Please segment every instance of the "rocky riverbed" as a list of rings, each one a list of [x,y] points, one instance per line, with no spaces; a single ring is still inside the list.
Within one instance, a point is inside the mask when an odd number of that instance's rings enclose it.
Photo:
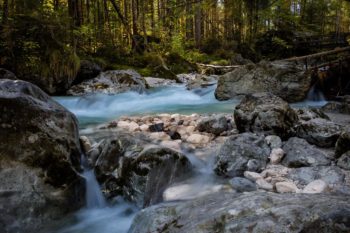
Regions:
[[[265,92],[246,95],[235,104],[228,102],[232,109],[223,111],[209,111],[207,107],[220,104],[213,97],[213,81],[218,77],[191,79],[191,85],[174,88],[176,92],[181,91],[180,96],[169,92],[162,92],[161,98],[154,93],[145,94],[125,93],[111,105],[100,107],[98,103],[87,104],[91,111],[108,111],[122,103],[129,108],[137,108],[136,99],[121,102],[126,95],[138,96],[141,111],[152,109],[153,113],[116,115],[112,110],[110,116],[92,125],[85,125],[79,132],[76,117],[32,84],[22,81],[0,80],[0,97],[2,114],[0,120],[1,157],[1,208],[0,228],[1,232],[37,232],[39,228],[47,232],[109,232],[107,225],[115,221],[125,222],[122,228],[110,227],[125,233],[135,212],[139,210],[128,232],[341,232],[350,232],[350,127],[350,117],[345,110],[348,106],[347,96],[340,104],[329,105],[323,109],[289,104],[280,96]],[[78,213],[73,221],[69,217],[71,213],[83,205],[82,191],[89,185],[82,182],[83,170],[91,170],[96,176],[98,183],[93,191],[101,191],[111,207],[98,207]],[[186,101],[184,95],[191,97],[192,104],[205,105],[206,112],[196,112],[194,105],[184,113],[162,113],[152,105],[162,106],[161,99],[166,98],[164,106],[177,100]],[[65,98],[57,99],[68,107],[76,106],[67,103]],[[85,109],[77,114],[79,120],[86,113]],[[155,86],[161,85],[159,80],[152,80]],[[109,214],[118,212],[112,220]],[[101,217],[100,224],[96,222],[97,215]],[[167,99],[166,94],[173,96]],[[26,208],[18,214],[22,207]]]

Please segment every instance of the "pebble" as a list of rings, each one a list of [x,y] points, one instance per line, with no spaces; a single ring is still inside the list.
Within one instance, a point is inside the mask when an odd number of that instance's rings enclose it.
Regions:
[[[268,135],[270,136],[266,136],[265,139],[266,143],[270,146],[271,149],[280,148],[282,147],[282,141],[280,137],[275,135]]]

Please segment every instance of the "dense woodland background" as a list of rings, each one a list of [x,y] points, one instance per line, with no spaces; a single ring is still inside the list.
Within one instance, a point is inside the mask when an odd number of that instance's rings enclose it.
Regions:
[[[308,53],[322,49],[321,43],[313,43],[314,46],[307,46],[303,41],[320,41],[328,36],[339,37],[350,30],[350,1],[346,0],[0,0],[1,9],[0,20],[0,65],[13,71],[19,76],[53,76],[57,78],[65,76],[72,77],[76,75],[81,60],[86,59],[94,61],[103,67],[116,69],[134,66],[141,74],[151,76],[157,67],[171,66],[172,72],[187,72],[191,67],[190,62],[209,63],[227,65],[233,63],[238,54],[254,61],[262,59],[275,59]]]

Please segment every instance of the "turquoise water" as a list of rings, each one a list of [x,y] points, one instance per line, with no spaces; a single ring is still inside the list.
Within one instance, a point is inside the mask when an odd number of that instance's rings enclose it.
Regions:
[[[62,97],[55,97],[56,100],[76,115],[79,120],[81,129],[88,126],[101,123],[115,119],[121,116],[144,115],[150,115],[160,113],[174,113],[187,114],[198,113],[202,114],[209,113],[232,113],[235,105],[239,102],[237,100],[221,101],[216,100],[214,96],[215,86],[209,87],[205,89],[190,91],[183,85],[172,86],[157,88],[151,90],[144,94],[140,94],[135,92],[129,92],[113,95],[96,94],[92,95],[78,97],[74,96]]]

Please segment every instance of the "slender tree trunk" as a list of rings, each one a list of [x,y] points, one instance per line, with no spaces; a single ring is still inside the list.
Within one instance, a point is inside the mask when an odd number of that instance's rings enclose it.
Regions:
[[[1,23],[5,24],[7,23],[9,14],[8,7],[8,0],[4,0],[3,3],[3,14],[2,18],[3,16],[2,20],[3,22]]]

